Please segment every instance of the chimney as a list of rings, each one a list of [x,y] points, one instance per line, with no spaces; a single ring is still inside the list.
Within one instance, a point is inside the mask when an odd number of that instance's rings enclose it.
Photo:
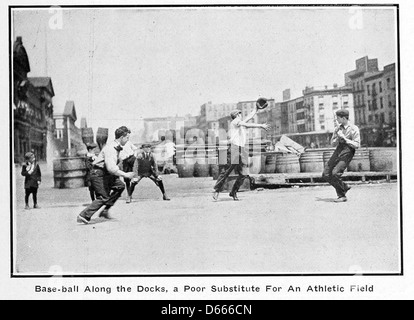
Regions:
[[[291,96],[290,89],[285,89],[283,92],[283,101],[286,101],[291,99]]]

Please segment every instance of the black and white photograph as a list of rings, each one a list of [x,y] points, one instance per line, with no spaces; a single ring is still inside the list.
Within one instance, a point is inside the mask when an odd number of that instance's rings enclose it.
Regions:
[[[406,293],[414,291],[406,282],[405,264],[413,259],[405,256],[413,240],[409,207],[403,201],[411,192],[402,188],[411,173],[403,174],[403,159],[410,152],[409,121],[411,102],[401,98],[411,88],[402,76],[411,71],[402,68],[407,47],[400,22],[409,16],[400,3],[290,3],[279,4],[135,3],[120,5],[95,2],[89,4],[59,3],[53,4],[10,4],[3,11],[8,14],[7,30],[2,28],[4,47],[4,100],[9,106],[4,116],[4,189],[4,244],[2,251],[5,283],[16,280],[21,292],[2,292],[9,300],[21,295],[33,299],[117,299],[121,296],[128,299],[324,299],[376,299],[403,294],[392,285],[400,285]]]

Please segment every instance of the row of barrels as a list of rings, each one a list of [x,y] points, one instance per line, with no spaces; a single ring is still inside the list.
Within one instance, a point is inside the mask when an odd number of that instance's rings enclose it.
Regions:
[[[322,172],[326,164],[334,153],[334,149],[319,151],[315,150],[304,152],[299,156],[295,154],[270,154],[266,155],[265,166],[260,173],[288,173],[311,172]],[[397,156],[395,148],[374,148],[370,149],[360,149],[356,150],[354,157],[348,166],[347,170],[351,172],[367,172],[371,171],[378,172],[390,172],[397,171]]]
[[[313,149],[303,153],[299,156],[293,154],[273,152],[256,153],[249,157],[249,164],[250,174],[267,173],[288,173],[311,172],[322,172],[325,164],[329,160],[335,149],[327,149],[323,150]],[[219,173],[226,161],[227,153],[224,148],[217,152],[209,151],[204,156],[187,154],[177,158],[177,166],[178,176],[182,178],[189,177],[210,177],[217,178]],[[397,152],[396,148],[369,148],[357,150],[351,163],[349,164],[348,171],[358,172],[363,171],[386,172],[397,172]],[[54,160],[53,164],[54,178],[54,184],[55,188],[77,188],[85,186],[86,165],[84,157],[69,157]]]
[[[334,149],[312,149],[301,154],[300,156],[292,153],[268,152],[259,153],[249,158],[249,168],[251,174],[266,173],[289,173],[312,172],[322,172],[326,164],[334,153]],[[378,172],[397,172],[397,150],[394,148],[367,148],[357,150],[347,169],[349,172],[367,172],[371,171]],[[183,156],[177,164],[177,169],[179,177],[201,177],[216,176],[220,169],[220,165],[224,162],[219,160],[220,156],[215,155],[208,157],[195,157]]]

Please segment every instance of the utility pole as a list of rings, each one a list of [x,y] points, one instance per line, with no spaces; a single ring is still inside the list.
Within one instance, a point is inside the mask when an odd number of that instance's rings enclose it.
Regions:
[[[89,44],[89,60],[88,81],[88,118],[90,121],[91,117],[93,104],[93,60],[95,47],[94,36],[94,23],[95,19],[94,15],[94,11],[92,11],[90,18],[90,23]]]

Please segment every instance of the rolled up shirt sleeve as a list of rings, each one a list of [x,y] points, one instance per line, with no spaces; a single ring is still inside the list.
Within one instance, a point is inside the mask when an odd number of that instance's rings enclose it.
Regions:
[[[338,129],[343,132],[345,138],[340,137],[338,136],[338,132],[339,131],[335,130],[331,139],[331,144],[334,148],[335,147],[339,145],[337,144],[344,143],[357,150],[360,146],[360,132],[358,127],[356,126],[351,126],[351,125],[346,128]]]
[[[354,126],[354,127],[351,128],[350,132],[349,137],[347,136],[345,141],[346,141],[347,144],[355,149],[361,148],[360,147],[360,135],[359,128],[358,128]]]

